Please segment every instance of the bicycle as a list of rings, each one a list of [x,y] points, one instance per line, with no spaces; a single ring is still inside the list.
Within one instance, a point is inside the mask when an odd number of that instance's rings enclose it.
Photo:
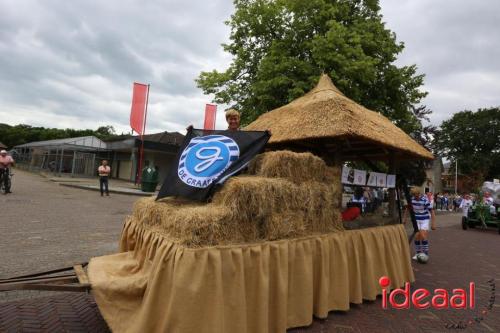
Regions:
[[[5,194],[10,193],[12,182],[12,178],[13,174],[10,171],[10,169],[7,169],[7,170],[1,173],[0,176],[0,192],[2,192]],[[7,187],[3,186],[5,185],[4,177],[8,177],[7,180]]]

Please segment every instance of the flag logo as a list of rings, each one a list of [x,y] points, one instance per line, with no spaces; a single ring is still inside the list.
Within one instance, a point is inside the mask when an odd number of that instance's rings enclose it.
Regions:
[[[178,176],[182,182],[192,187],[202,188],[206,188],[224,172],[227,170],[232,163],[238,160],[240,153],[239,147],[233,139],[222,135],[208,135],[208,136],[193,137],[182,153],[179,161],[178,172]]]

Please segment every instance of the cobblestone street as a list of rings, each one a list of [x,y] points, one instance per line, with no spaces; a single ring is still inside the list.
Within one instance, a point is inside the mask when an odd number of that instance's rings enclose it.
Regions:
[[[92,257],[115,252],[122,224],[137,197],[118,194],[103,198],[96,192],[60,186],[37,175],[16,171],[13,183],[13,194],[0,196],[1,215],[0,228],[0,278],[57,268],[87,261]],[[380,297],[375,301],[352,306],[349,312],[333,312],[324,320],[316,319],[311,327],[293,329],[289,332],[371,332],[500,332],[500,236],[495,229],[482,230],[478,228],[462,231],[460,224],[460,214],[438,212],[437,221],[438,229],[430,234],[430,262],[424,265],[413,262],[416,280],[410,289],[426,288],[432,292],[437,288],[443,288],[451,292],[455,288],[466,288],[470,282],[476,282],[476,308],[472,310],[435,309],[417,310],[382,310]],[[29,327],[34,331],[47,331],[47,325],[55,323],[44,317],[42,309],[48,309],[61,318],[56,323],[70,332],[70,327],[78,327],[83,331],[108,331],[91,297],[83,294],[68,295],[63,293],[24,301],[18,297],[9,297],[9,293],[0,293],[0,332],[6,320],[18,327]],[[446,328],[448,324],[466,323],[468,327],[464,329]],[[490,310],[484,311],[493,297],[496,301]],[[32,319],[25,319],[18,313],[23,313]],[[487,283],[491,279],[497,288]]]
[[[15,169],[14,172],[12,194],[0,195],[0,278],[27,273],[48,270],[87,261],[92,257],[116,252],[118,239],[125,216],[131,212],[133,202],[137,200],[136,196],[113,194],[109,197],[102,197],[96,192],[60,186],[44,177]]]
[[[315,320],[312,326],[302,329],[289,330],[294,333],[345,332],[395,333],[408,332],[500,332],[500,236],[496,229],[481,230],[477,228],[464,231],[461,227],[461,214],[437,212],[437,230],[430,233],[430,260],[426,265],[413,262],[416,281],[411,287],[412,291],[424,287],[432,293],[438,288],[446,289],[451,295],[453,288],[467,288],[470,282],[476,282],[476,306],[474,310],[467,309],[463,310],[447,309],[441,310],[431,309],[419,310],[412,307],[408,310],[381,309],[381,297],[374,302],[365,302],[360,305],[351,305],[351,309],[347,312],[331,312],[326,320]],[[459,329],[447,328],[447,325],[465,323],[468,327]],[[493,296],[496,302],[490,311],[483,313]],[[493,278],[495,288],[487,282]]]

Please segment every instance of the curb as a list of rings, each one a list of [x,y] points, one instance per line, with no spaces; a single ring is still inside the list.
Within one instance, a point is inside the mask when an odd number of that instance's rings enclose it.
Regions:
[[[77,180],[69,178],[67,179],[62,179],[46,178],[52,182],[59,183],[85,183],[89,181],[87,180]]]
[[[113,189],[109,189],[109,193],[114,193],[128,195],[139,196],[148,197],[152,196],[156,194],[156,192],[143,192],[137,191],[139,192],[132,192]],[[76,188],[93,191],[99,192],[100,190],[99,188],[95,187],[91,187],[91,185],[69,184],[71,183],[57,183],[61,186],[71,187]]]

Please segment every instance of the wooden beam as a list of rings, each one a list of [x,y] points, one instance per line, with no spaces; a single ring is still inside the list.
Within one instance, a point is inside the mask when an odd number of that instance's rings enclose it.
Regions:
[[[16,282],[4,283],[0,284],[0,291],[14,290],[25,289],[29,289],[29,286],[46,285],[46,284],[55,285],[67,283],[73,283],[78,282],[77,276],[61,278],[49,278],[23,282]]]
[[[360,146],[356,147],[351,147],[346,149],[345,152],[353,151],[357,151],[380,150],[385,150],[378,147],[363,147]],[[387,150],[386,153],[388,153]]]
[[[379,156],[387,157],[388,155],[384,153],[380,152],[370,151],[362,151],[351,153],[348,152],[350,151],[345,151],[343,156],[346,157],[366,158],[369,157],[381,157]]]
[[[15,278],[0,280],[0,285],[8,283],[19,282],[29,282],[46,280],[47,281],[58,280],[58,279],[75,277],[75,276],[74,272],[70,274],[64,274],[53,276],[44,277],[38,276],[31,277]]]
[[[65,285],[51,284],[15,284],[17,285],[5,286],[0,287],[0,291],[19,290],[33,290],[56,291],[60,291],[81,292],[85,292],[90,290],[91,288],[90,284],[69,284]]]
[[[71,266],[67,267],[48,271],[34,273],[32,274],[18,276],[10,278],[2,279],[0,279],[0,281],[11,280],[16,279],[33,277],[46,275],[53,274],[61,272],[68,271],[72,270],[74,268]],[[82,267],[87,265],[88,263],[81,263]]]
[[[79,282],[82,284],[89,284],[89,280],[87,275],[82,266],[80,265],[76,265],[73,267],[76,274]]]

